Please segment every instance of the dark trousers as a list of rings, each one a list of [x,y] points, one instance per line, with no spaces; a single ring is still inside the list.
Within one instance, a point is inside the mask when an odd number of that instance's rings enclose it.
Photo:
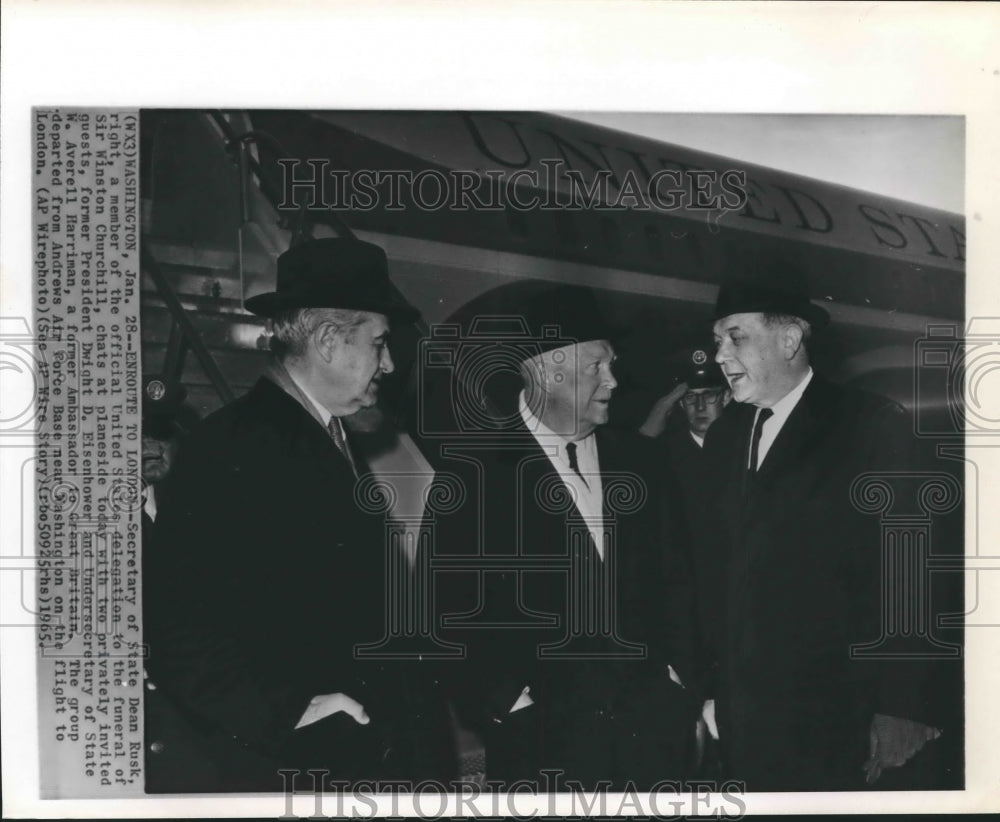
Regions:
[[[696,716],[693,701],[686,692],[665,675],[645,679],[622,690],[616,698],[599,705],[582,706],[570,699],[563,705],[534,705],[509,715],[486,732],[486,774],[489,781],[499,780],[508,785],[520,780],[530,781],[540,792],[574,789],[592,790],[603,785],[612,790],[647,790],[661,781],[679,782],[692,776]]]
[[[717,716],[721,741],[722,767],[725,776],[745,784],[745,790],[754,792],[811,791],[846,791],[863,790],[865,786],[863,766],[868,754],[868,725],[849,710],[833,706],[827,711],[810,710],[791,701],[779,704],[738,707],[740,702],[717,700]]]

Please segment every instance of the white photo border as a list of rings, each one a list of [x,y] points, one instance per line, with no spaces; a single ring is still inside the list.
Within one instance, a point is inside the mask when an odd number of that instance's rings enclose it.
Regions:
[[[991,274],[1000,249],[1000,132],[996,102],[1000,88],[1000,8],[987,3],[661,3],[626,0],[542,0],[506,2],[308,2],[301,0],[142,3],[5,0],[2,52],[2,205],[0,209],[0,317],[32,317],[30,117],[33,106],[363,108],[772,113],[945,114],[966,117],[967,148],[968,316],[1000,316],[1000,292]],[[6,817],[278,816],[286,811],[282,798],[180,798],[78,802],[37,800],[38,774],[33,631],[2,631],[3,791]],[[805,795],[753,795],[746,800],[750,812],[786,812],[809,809],[828,812],[998,810],[996,739],[1000,725],[994,694],[1000,693],[1000,664],[994,635],[971,631],[967,637],[967,791],[960,793]],[[996,544],[997,512],[983,505],[978,524],[980,545]],[[1000,475],[1000,453],[979,468],[980,493],[995,491]],[[5,507],[19,491],[19,476],[2,476]],[[306,795],[294,809],[304,817],[312,813],[312,800]],[[980,596],[1000,596],[1000,580],[991,580]],[[20,538],[0,524],[2,543]]]

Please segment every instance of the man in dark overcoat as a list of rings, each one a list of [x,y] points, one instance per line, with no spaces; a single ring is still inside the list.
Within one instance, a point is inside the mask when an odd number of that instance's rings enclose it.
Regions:
[[[248,298],[246,308],[272,320],[275,364],[246,395],[207,418],[181,449],[170,479],[170,493],[159,518],[158,550],[146,567],[148,668],[158,690],[187,721],[193,739],[214,765],[207,790],[283,791],[287,784],[278,769],[322,769],[333,779],[422,776],[408,745],[422,716],[404,684],[410,671],[358,655],[356,646],[378,642],[386,632],[384,512],[366,509],[355,497],[356,482],[367,470],[341,419],[376,403],[380,380],[394,369],[387,342],[391,324],[412,321],[417,313],[391,288],[384,251],[348,237],[307,241],[278,258],[276,291]],[[175,791],[193,789],[152,768],[152,790]],[[302,774],[295,787],[312,790],[311,777]]]
[[[911,467],[911,423],[901,407],[883,397],[839,387],[811,370],[808,350],[810,335],[828,323],[828,312],[809,301],[802,273],[780,260],[741,272],[720,288],[715,313],[716,356],[736,400],[707,433],[705,450],[712,479],[696,536],[699,551],[712,552],[724,573],[720,591],[725,613],[714,650],[720,667],[715,709],[731,776],[745,781],[750,791],[849,790],[877,783],[883,771],[902,765],[938,736],[933,695],[922,661],[858,653],[861,646],[874,644],[882,634],[882,544],[879,519],[852,498],[852,485],[866,473],[904,471]]]
[[[714,496],[713,477],[704,450],[705,435],[732,398],[721,370],[706,347],[684,350],[681,382],[669,393],[657,401],[640,430],[641,434],[665,443],[667,450],[666,463],[674,478],[674,485],[680,491],[685,527],[690,529],[693,519],[704,504]],[[695,584],[699,647],[703,651],[714,644],[712,638],[717,637],[720,612],[720,568],[718,562],[693,539],[684,540],[689,549],[688,561]],[[710,772],[716,761],[715,746],[708,738],[718,739],[713,700],[704,705],[705,726],[701,738],[705,748],[705,771]],[[702,652],[699,668],[699,682],[708,691],[716,677],[716,659]],[[678,405],[681,410],[679,424],[668,425],[668,418]]]
[[[511,288],[497,303],[517,319],[528,338],[498,335],[497,340],[457,339],[453,359],[457,377],[519,371],[517,384],[476,390],[453,382],[437,421],[450,418],[452,435],[428,447],[438,472],[462,489],[462,503],[433,519],[433,545],[438,564],[437,603],[445,638],[466,645],[467,660],[444,663],[460,719],[485,739],[486,779],[512,784],[523,778],[541,790],[563,790],[570,779],[591,790],[599,785],[644,788],[687,775],[692,753],[696,712],[692,658],[691,588],[672,539],[666,471],[646,441],[631,432],[608,430],[608,404],[616,386],[611,331],[600,316],[593,293],[581,288],[530,283]]]

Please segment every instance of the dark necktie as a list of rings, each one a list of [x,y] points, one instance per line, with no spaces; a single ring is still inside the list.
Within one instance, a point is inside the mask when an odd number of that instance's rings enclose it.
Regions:
[[[751,442],[749,469],[749,473],[752,475],[756,474],[758,465],[759,446],[764,423],[773,415],[773,411],[769,408],[761,408],[757,416]]]
[[[583,480],[585,485],[587,485],[586,480],[583,476],[579,468],[576,451],[577,447],[575,442],[569,442],[566,446],[570,467]]]
[[[345,458],[349,464],[354,474],[357,475],[357,470],[353,459],[348,449],[346,441],[338,418],[331,416],[328,425],[328,431],[335,445]]]

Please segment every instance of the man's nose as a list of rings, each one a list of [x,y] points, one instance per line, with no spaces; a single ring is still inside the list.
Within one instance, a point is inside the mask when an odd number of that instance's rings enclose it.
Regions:
[[[604,369],[604,373],[602,381],[602,385],[610,390],[614,390],[618,384],[610,366],[606,366]]]
[[[722,364],[727,359],[728,353],[725,341],[717,345],[714,359],[717,364]]]
[[[387,346],[382,352],[382,356],[380,362],[380,369],[383,373],[388,374],[394,372],[394,363],[388,348]]]

